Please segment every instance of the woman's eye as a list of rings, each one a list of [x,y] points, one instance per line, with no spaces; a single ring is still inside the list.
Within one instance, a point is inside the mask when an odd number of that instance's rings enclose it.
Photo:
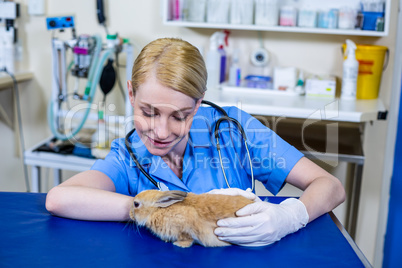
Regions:
[[[173,118],[177,121],[186,121],[189,115],[190,114],[178,112],[173,114]]]
[[[140,205],[140,203],[136,201],[135,200],[133,204],[135,208],[138,208]]]
[[[187,115],[186,117],[181,117],[175,116],[175,118],[174,116],[175,120],[180,121],[185,121],[187,119]]]
[[[143,111],[143,115],[146,117],[154,117],[155,115],[156,114],[148,113],[147,113]]]

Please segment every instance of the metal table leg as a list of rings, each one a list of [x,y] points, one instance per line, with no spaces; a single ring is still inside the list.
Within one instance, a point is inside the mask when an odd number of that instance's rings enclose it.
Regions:
[[[35,193],[39,193],[41,188],[41,170],[40,166],[32,166],[31,169],[31,192]]]
[[[60,184],[62,180],[62,173],[61,169],[54,169],[54,186],[56,186]]]
[[[355,239],[356,233],[358,215],[360,196],[362,180],[362,176],[363,166],[362,164],[355,164],[354,170],[354,176],[352,186],[352,191],[351,199],[349,203],[348,213],[347,228],[348,232],[353,239]]]

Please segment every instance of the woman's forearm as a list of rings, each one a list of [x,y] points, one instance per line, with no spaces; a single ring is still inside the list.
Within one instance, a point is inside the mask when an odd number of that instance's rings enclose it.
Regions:
[[[302,201],[306,207],[307,211],[309,215],[309,222],[315,219],[321,215],[328,212],[332,210],[340,204],[345,200],[345,193],[344,189],[342,185],[339,181],[332,178],[324,177],[319,177],[314,180],[305,190],[299,200]]]
[[[345,191],[340,181],[335,177],[305,157],[302,157],[290,172],[286,180],[289,183],[304,191],[299,201],[302,201],[306,208],[309,215],[309,221],[313,220],[325,213],[331,211],[345,200]]]
[[[67,185],[65,186],[58,186],[50,190],[46,199],[46,207],[49,212],[57,216],[82,220],[107,221],[125,221],[129,220],[129,211],[132,203],[133,197],[128,196],[104,190],[83,186]]]

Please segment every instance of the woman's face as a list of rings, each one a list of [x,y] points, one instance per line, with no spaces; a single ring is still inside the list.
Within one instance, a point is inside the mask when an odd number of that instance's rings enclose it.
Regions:
[[[201,103],[201,99],[197,101],[190,97],[184,94],[162,85],[158,82],[153,74],[142,84],[141,84],[134,95],[132,90],[131,81],[127,82],[131,104],[134,109],[134,125],[139,136],[151,154],[159,156],[164,156],[171,152],[182,156],[186,147],[187,141],[193,118],[197,111]]]

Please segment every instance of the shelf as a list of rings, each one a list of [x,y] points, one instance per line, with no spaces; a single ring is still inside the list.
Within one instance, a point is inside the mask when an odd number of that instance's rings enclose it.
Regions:
[[[253,88],[240,86],[240,87],[233,86],[229,86],[227,83],[223,83],[219,86],[223,93],[224,92],[232,94],[239,94],[237,93],[244,94],[244,93],[251,94],[257,94],[257,95],[270,97],[271,96],[299,96],[300,94],[294,91],[290,91],[290,90],[286,91],[267,89]]]
[[[6,89],[12,86],[13,82],[11,78],[8,74],[2,72],[1,74],[0,72],[0,90]],[[25,72],[19,72],[15,73],[15,77],[17,81],[18,82],[22,82],[30,80],[33,78],[33,73],[28,71],[23,71]]]
[[[204,99],[215,103],[221,106],[235,106],[251,114],[258,115],[319,120],[359,123],[378,120],[378,116],[379,112],[386,112],[384,105],[380,99],[368,100],[345,100],[321,97],[289,96],[279,96],[275,95],[269,96],[265,94],[251,94],[210,89],[206,93]]]
[[[391,8],[391,0],[385,0],[385,11],[384,9],[385,16],[384,31],[351,30],[343,29],[314,28],[279,26],[267,26],[250,24],[252,25],[238,24],[219,24],[204,22],[200,22],[180,21],[170,20],[168,4],[168,0],[163,0],[163,22],[165,25],[178,27],[201,28],[221,29],[236,30],[243,30],[266,31],[278,32],[299,33],[324,34],[331,35],[360,36],[383,37],[388,35],[389,31]],[[329,5],[327,3],[316,0],[305,0],[320,5]],[[338,6],[342,4],[334,1],[331,6]],[[350,0],[352,3],[357,2],[357,0]],[[343,3],[348,1],[342,1]]]
[[[232,30],[245,30],[266,31],[279,32],[302,33],[324,34],[335,35],[340,35],[363,36],[367,36],[380,37],[389,35],[387,31],[377,32],[379,31],[352,30],[336,29],[312,28],[295,27],[279,26],[269,26],[249,25],[245,25],[223,24],[201,23],[181,21],[168,21],[170,20],[164,22],[165,25],[178,27],[201,28],[225,29]]]

